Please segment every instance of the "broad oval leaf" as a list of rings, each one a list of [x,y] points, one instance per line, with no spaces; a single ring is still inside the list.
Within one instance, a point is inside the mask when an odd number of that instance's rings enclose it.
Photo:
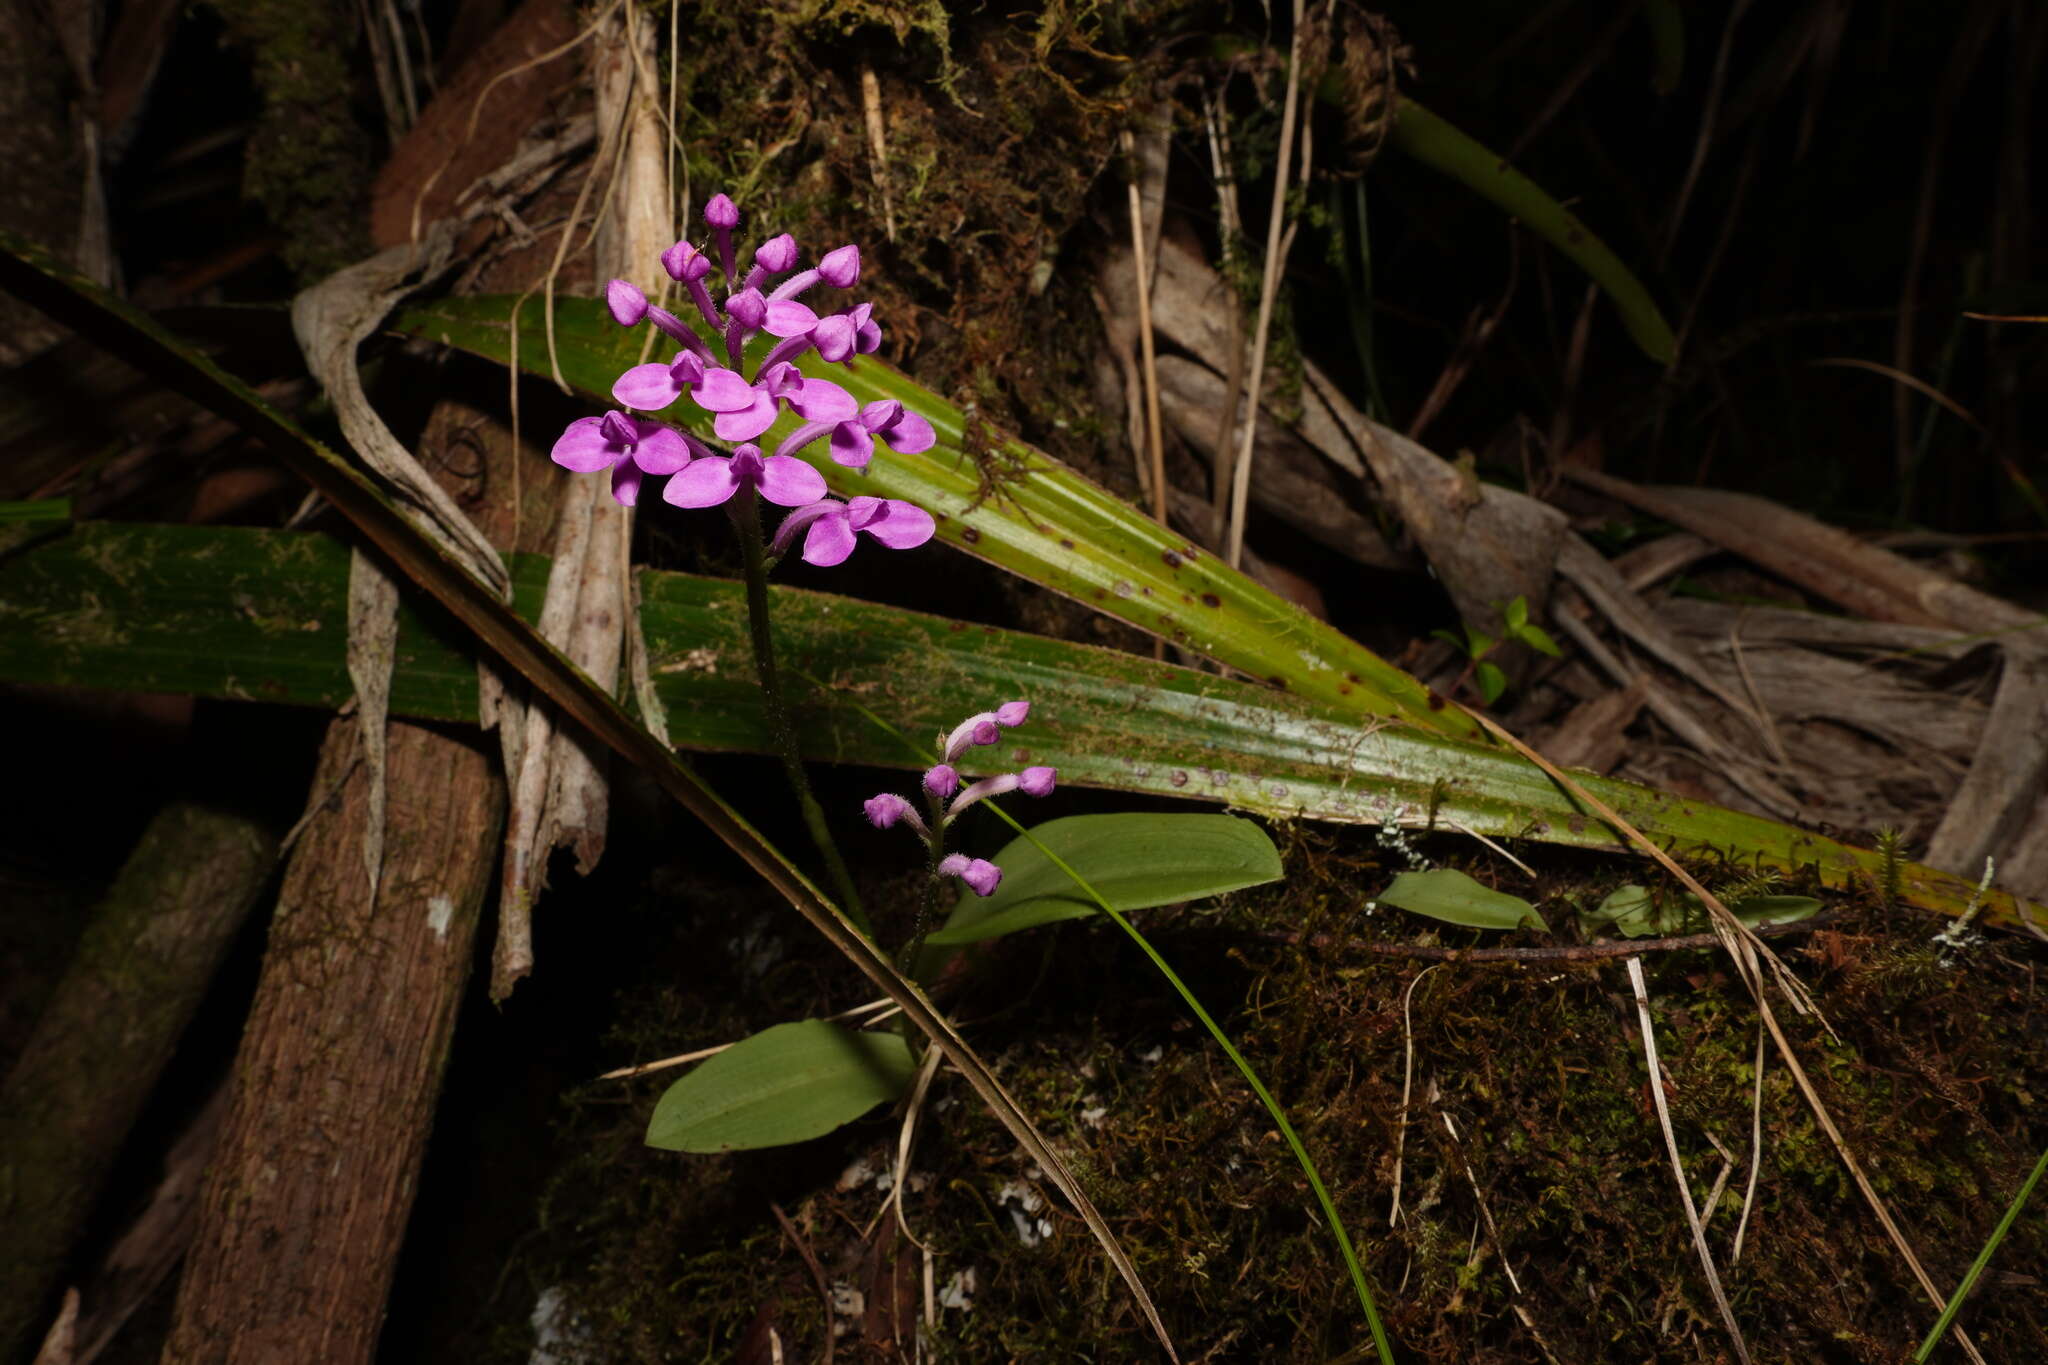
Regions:
[[[1230,815],[1131,812],[1067,817],[1036,826],[1029,834],[1091,884],[1113,908],[1123,911],[1190,900],[1277,880],[1284,874],[1278,852],[1264,830],[1252,821]],[[1027,838],[1019,835],[993,859],[1005,873],[994,894],[984,899],[965,891],[944,926],[926,940],[932,947],[956,947],[1043,924],[1095,914],[1098,908],[1076,886],[1072,878]]]
[[[1379,902],[1455,925],[1488,930],[1513,930],[1527,923],[1538,928],[1546,927],[1527,900],[1487,888],[1462,872],[1449,868],[1399,874],[1378,898]]]
[[[744,1039],[709,1059],[670,1086],[655,1107],[645,1139],[648,1146],[697,1153],[753,1149],[792,1144],[828,1133],[879,1104],[897,1099],[907,1089],[916,1067],[905,1039],[894,1033],[856,1032],[819,1019],[780,1024]]]

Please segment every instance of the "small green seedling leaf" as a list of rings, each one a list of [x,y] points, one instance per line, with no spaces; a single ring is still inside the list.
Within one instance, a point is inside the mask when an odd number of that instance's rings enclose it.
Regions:
[[[1437,628],[1430,632],[1431,637],[1442,640],[1451,645],[1462,653],[1468,652],[1468,642],[1466,638],[1458,633],[1445,628]]]
[[[818,1019],[774,1025],[720,1052],[671,1085],[655,1107],[645,1139],[648,1146],[699,1154],[790,1145],[828,1133],[882,1103],[893,1101],[906,1091],[916,1068],[905,1039],[895,1033],[857,1032]]]
[[[1468,648],[1469,657],[1476,660],[1484,657],[1496,647],[1496,642],[1492,637],[1467,626]]]
[[[1526,924],[1538,928],[1545,927],[1530,902],[1486,887],[1455,869],[1437,869],[1428,871],[1401,873],[1378,898],[1378,902],[1459,926],[1492,930],[1514,930]]]
[[[1503,614],[1507,635],[1518,635],[1527,624],[1528,616],[1528,605],[1525,597],[1518,595],[1507,602]]]
[[[1660,901],[1645,887],[1630,885],[1616,889],[1593,911],[1579,913],[1580,931],[1589,938],[1605,927],[1626,938],[1675,936],[1703,931],[1708,923],[1704,905],[1689,893],[1668,894]],[[1758,896],[1735,901],[1728,907],[1738,920],[1750,926],[1799,922],[1818,912],[1821,903],[1815,898],[1800,896]]]
[[[1278,851],[1262,828],[1248,819],[1218,814],[1128,812],[1060,818],[1035,827],[1030,834],[1088,881],[1115,910],[1124,911],[1187,901],[1277,880],[1284,874]],[[983,898],[964,891],[945,924],[927,938],[928,947],[957,947],[1040,925],[1099,913],[1067,874],[1027,839],[1019,836],[994,857],[1005,875],[993,895]]]
[[[1517,638],[1532,648],[1551,657],[1561,657],[1561,650],[1552,637],[1540,627],[1530,623],[1526,623],[1517,629]]]
[[[1497,702],[1507,689],[1508,681],[1503,671],[1491,662],[1480,662],[1475,671],[1475,680],[1485,704],[1490,706]]]

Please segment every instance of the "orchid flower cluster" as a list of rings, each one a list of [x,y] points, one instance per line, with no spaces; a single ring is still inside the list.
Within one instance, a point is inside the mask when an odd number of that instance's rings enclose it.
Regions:
[[[913,548],[930,539],[936,529],[931,514],[911,503],[875,497],[830,498],[822,475],[795,453],[825,437],[835,463],[863,472],[882,441],[900,453],[920,453],[936,443],[930,421],[891,398],[860,405],[843,386],[800,370],[797,362],[814,351],[819,362],[847,365],[880,346],[881,333],[865,301],[822,314],[801,298],[819,285],[849,290],[860,276],[860,249],[851,243],[828,252],[811,267],[798,271],[799,247],[787,232],[756,245],[744,276],[737,269],[733,242],[740,212],[720,193],[702,211],[713,238],[704,250],[682,240],[661,254],[661,265],[685,292],[721,345],[725,365],[702,336],[627,280],[613,279],[605,290],[609,315],[623,328],[647,322],[681,346],[670,361],[633,366],[615,381],[611,394],[625,410],[573,420],[551,450],[554,462],[578,472],[611,471],[613,497],[634,506],[646,476],[667,476],[663,500],[688,509],[717,506],[744,492],[791,509],[769,547],[779,557],[803,534],[805,561],[822,566],[838,565],[851,554],[860,532],[895,550]],[[651,416],[685,398],[712,415],[714,433],[734,446],[730,456]],[[767,455],[754,442],[788,409],[802,422]],[[764,331],[776,339],[749,380],[743,360],[747,342]],[[715,299],[706,281],[714,270],[713,245],[724,297]]]
[[[1028,701],[1014,701],[964,720],[943,740],[941,761],[925,772],[922,782],[930,818],[922,818],[909,800],[893,793],[881,793],[864,802],[865,813],[874,826],[885,829],[902,822],[926,840],[933,853],[937,876],[957,876],[979,896],[991,896],[1001,879],[1001,868],[985,860],[956,853],[942,855],[945,830],[966,808],[987,797],[1018,791],[1035,798],[1049,794],[1055,786],[1056,768],[1036,765],[1019,771],[986,776],[965,785],[958,764],[972,748],[997,743],[1003,730],[1023,725],[1031,709]]]

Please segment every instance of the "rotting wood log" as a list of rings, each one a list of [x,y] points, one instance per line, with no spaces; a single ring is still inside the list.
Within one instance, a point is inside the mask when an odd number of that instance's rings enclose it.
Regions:
[[[394,721],[387,730],[385,855],[374,905],[370,905],[361,851],[370,798],[354,721],[336,721],[322,753],[313,814],[290,864],[216,1155],[209,1169],[164,1361],[368,1361],[373,1356],[433,1117],[483,902],[498,860],[506,797],[493,742]],[[490,543],[504,550],[547,549],[565,478],[544,456],[546,435],[516,441],[495,408],[505,389],[472,394],[459,374],[441,373],[442,388],[416,445],[421,460]],[[447,83],[380,178],[379,200],[417,200],[398,168],[428,164],[458,189],[496,166],[501,150],[469,124],[477,95],[495,73],[528,60],[548,17],[569,12],[555,0],[530,0],[505,30]],[[556,243],[547,239],[480,247],[474,287],[521,290],[546,271]],[[566,218],[575,190],[551,185],[530,208],[539,222]],[[571,254],[557,286],[568,292],[589,288],[587,259]],[[566,83],[558,73],[520,109],[529,125]]]
[[[65,1261],[105,1183],[108,1171],[231,943],[269,878],[276,856],[276,839],[258,823],[238,814],[178,801],[157,814],[93,915],[70,965],[0,1093],[0,1144],[7,1187],[0,1214],[0,1358],[12,1358],[42,1331]]]
[[[370,803],[358,721],[352,717],[332,723],[312,789],[317,803],[288,862],[216,1156],[211,1165],[163,1359],[168,1362],[368,1361],[372,1358],[435,1107],[502,820],[503,789],[491,758],[476,742],[406,722],[389,725],[386,858],[374,902],[366,891],[361,852]]]

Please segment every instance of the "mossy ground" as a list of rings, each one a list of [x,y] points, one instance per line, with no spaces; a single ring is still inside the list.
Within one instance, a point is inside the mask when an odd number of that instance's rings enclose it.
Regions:
[[[1633,999],[1621,961],[1431,964],[1367,952],[1364,942],[1472,942],[1478,936],[1363,903],[1394,871],[1369,833],[1280,830],[1290,875],[1284,885],[1139,917],[1286,1104],[1351,1225],[1402,1358],[1463,1361],[1712,1360],[1730,1356],[1696,1259],[1651,1101]],[[1121,936],[1106,925],[1072,925],[1003,942],[953,989],[952,1008],[1018,1099],[1074,1160],[1153,1291],[1186,1359],[1304,1361],[1370,1358],[1360,1314],[1297,1168],[1248,1089]],[[771,1329],[789,1360],[817,1359],[824,1319],[813,1274],[770,1210],[777,1204],[842,1296],[838,1360],[892,1360],[921,1310],[923,1257],[879,1219],[898,1123],[881,1112],[801,1148],[707,1158],[652,1151],[639,1143],[661,1076],[576,1091],[561,1136],[572,1157],[540,1196],[514,1265],[523,1283],[564,1286],[598,1359],[769,1359]],[[1924,917],[1834,896],[1824,929],[1779,943],[1841,1039],[1777,1006],[1831,1112],[1938,1284],[1955,1284],[2047,1138],[2033,947],[2002,940],[1944,966]],[[1765,1062],[1760,1170],[1738,1261],[1731,1254],[1748,1178],[1758,1014],[1715,950],[1654,954],[1646,964],[1666,1091],[1696,1201],[1720,1185],[1707,1233],[1756,1360],[1898,1362],[1934,1317],[1775,1056]],[[939,1311],[936,1359],[1121,1361],[1157,1358],[1146,1329],[1098,1249],[963,1084],[941,1078],[923,1115],[904,1209],[942,1291],[972,1271],[973,1306]],[[854,1004],[858,984],[766,905],[682,885],[671,941],[618,998],[612,1040],[621,1064]],[[2033,1273],[2048,1246],[2039,1212],[2020,1220],[1964,1319],[1991,1360],[2044,1359],[2048,1304]],[[1541,903],[1556,922],[1630,873],[1618,860],[1546,856],[1539,883],[1455,841],[1429,842],[1424,851]],[[524,1326],[508,1323],[499,1340],[510,1359],[531,1344]],[[1053,1235],[1028,1247],[1019,1230],[1044,1218]],[[1413,1083],[1403,1139],[1402,1089],[1411,1038]],[[1398,1150],[1403,1213],[1388,1226]]]

